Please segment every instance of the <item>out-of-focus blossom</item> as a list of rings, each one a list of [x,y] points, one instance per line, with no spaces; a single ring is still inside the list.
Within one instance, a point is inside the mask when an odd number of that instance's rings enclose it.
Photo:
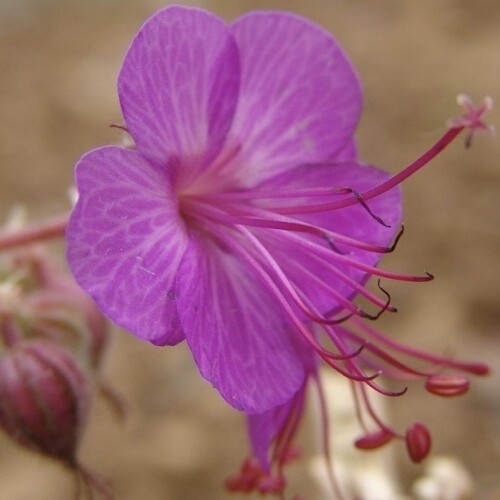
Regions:
[[[425,467],[424,475],[415,481],[412,489],[413,497],[418,500],[465,500],[475,498],[474,493],[474,483],[470,473],[457,458],[448,456],[436,456],[431,458]]]

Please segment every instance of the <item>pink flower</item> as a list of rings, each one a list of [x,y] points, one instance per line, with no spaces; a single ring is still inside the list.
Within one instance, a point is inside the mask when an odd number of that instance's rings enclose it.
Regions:
[[[79,197],[67,230],[68,256],[73,275],[108,317],[140,338],[158,345],[173,345],[186,340],[201,373],[232,406],[248,414],[256,464],[251,459],[230,485],[234,489],[276,492],[282,487],[281,475],[269,475],[271,462],[283,466],[292,441],[283,434],[301,416],[307,381],[315,377],[318,358],[354,381],[359,402],[378,428],[357,441],[374,446],[400,436],[378,419],[367,399],[366,386],[393,396],[373,380],[381,373],[398,380],[436,376],[436,365],[481,374],[488,370],[483,364],[457,362],[403,346],[372,329],[364,321],[394,310],[380,284],[381,297],[367,290],[364,285],[370,276],[409,281],[429,281],[433,276],[404,276],[376,268],[381,254],[392,251],[400,235],[401,205],[398,184],[430,161],[466,127],[475,129],[481,118],[467,120],[476,110],[472,108],[424,155],[394,177],[358,160],[353,137],[361,110],[361,93],[358,78],[337,42],[320,27],[289,13],[253,12],[229,24],[198,8],[169,7],[149,18],[131,44],[118,79],[118,91],[126,128],[135,143],[132,148],[109,146],[94,150],[82,157],[75,171]],[[426,361],[431,366],[417,371],[399,355]],[[352,301],[359,295],[379,311],[369,314]],[[442,382],[433,378],[432,392],[439,393]]]
[[[352,197],[350,189],[363,191],[388,179],[388,173],[357,162],[353,137],[362,104],[358,78],[336,41],[322,29],[292,14],[255,12],[229,25],[203,10],[171,6],[157,13],[142,27],[128,51],[117,84],[126,126],[136,145],[135,149],[107,146],[84,155],[76,169],[79,200],[67,228],[69,263],[78,282],[95,300],[107,316],[142,339],[161,345],[172,345],[186,339],[203,376],[213,384],[234,408],[258,414],[288,401],[304,382],[305,371],[294,337],[306,337],[312,350],[322,350],[304,321],[310,317],[329,323],[342,309],[359,313],[349,300],[360,291],[373,266],[399,226],[401,202],[396,188],[376,198],[369,208],[387,224],[379,224],[360,203],[342,210],[309,210],[313,205]],[[385,301],[372,298],[380,308]]]

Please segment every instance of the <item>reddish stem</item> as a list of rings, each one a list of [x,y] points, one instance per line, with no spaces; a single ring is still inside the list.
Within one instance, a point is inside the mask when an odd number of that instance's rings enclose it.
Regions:
[[[56,217],[40,223],[31,225],[14,232],[14,231],[5,232],[0,234],[0,251],[31,244],[57,237],[63,237],[69,217],[69,213],[62,216]]]

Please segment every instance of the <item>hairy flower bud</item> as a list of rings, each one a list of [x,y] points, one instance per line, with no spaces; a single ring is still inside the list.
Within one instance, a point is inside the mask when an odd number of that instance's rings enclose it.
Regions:
[[[88,370],[97,383],[99,391],[119,418],[124,419],[127,413],[126,406],[122,398],[100,373],[103,358],[109,343],[110,335],[109,324],[88,294],[80,288],[71,276],[40,248],[30,248],[5,256],[0,261],[0,338],[5,348],[12,348],[20,341],[42,340],[49,341],[68,349]]]
[[[13,349],[6,352],[0,360],[0,424],[9,436],[25,447],[59,460],[72,467],[76,466],[76,450],[88,412],[91,396],[88,379],[68,351],[53,343],[41,340],[21,342]]]
[[[408,454],[413,462],[418,463],[425,459],[430,452],[431,444],[431,436],[427,427],[420,423],[414,423],[407,429],[405,438]]]
[[[53,341],[84,357],[91,368],[98,370],[109,339],[109,329],[106,321],[92,300],[76,283],[68,273],[40,248],[31,248],[7,256],[0,261],[0,313],[2,317],[8,317],[10,324],[1,325],[4,344],[12,345],[12,332],[4,332],[6,326],[17,329],[15,337],[26,340],[40,338]]]

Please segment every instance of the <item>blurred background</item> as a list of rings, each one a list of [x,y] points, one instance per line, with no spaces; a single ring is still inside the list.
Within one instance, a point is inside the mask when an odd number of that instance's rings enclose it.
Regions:
[[[437,275],[434,282],[417,285],[390,283],[389,289],[400,313],[382,319],[380,326],[390,335],[415,345],[490,363],[494,371],[490,377],[475,381],[469,394],[453,401],[434,398],[415,387],[402,398],[388,402],[389,418],[402,430],[410,420],[426,421],[434,435],[434,452],[458,456],[475,479],[474,499],[500,499],[500,378],[497,370],[500,358],[500,147],[497,139],[478,135],[469,151],[459,141],[404,186],[406,232],[396,252],[384,261],[385,267],[414,274],[427,270]],[[33,220],[67,210],[73,166],[83,152],[102,144],[119,142],[120,132],[107,126],[121,120],[115,89],[117,73],[130,40],[145,19],[168,2],[145,0],[0,0],[0,213],[4,219],[12,205],[22,202]],[[487,93],[500,103],[500,5],[497,0],[287,0],[211,0],[188,2],[209,9],[229,20],[251,9],[290,9],[319,23],[335,35],[355,65],[364,86],[365,108],[358,130],[360,157],[394,173],[425,151],[442,134],[447,119],[460,113],[454,98],[463,91],[478,101]],[[102,401],[96,402],[80,455],[82,462],[112,482],[119,500],[214,500],[228,497],[223,488],[223,478],[236,471],[247,447],[242,417],[229,409],[199,376],[185,347],[159,349],[139,342],[124,332],[116,332],[105,367],[106,375],[130,405],[130,419],[125,425],[120,424]],[[65,500],[74,496],[74,480],[57,465],[19,449],[2,436],[0,440],[0,498],[7,500]],[[305,459],[293,468],[297,488],[308,500],[320,498],[306,462],[314,452],[313,440],[305,439]],[[413,479],[422,473],[422,467],[410,464],[401,446],[396,445],[397,476],[408,496]],[[494,110],[488,120],[499,125],[498,112]]]

